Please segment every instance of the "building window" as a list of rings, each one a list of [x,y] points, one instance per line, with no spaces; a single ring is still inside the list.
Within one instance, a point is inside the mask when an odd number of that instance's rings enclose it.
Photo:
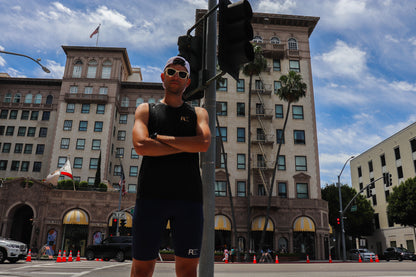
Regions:
[[[114,167],[114,171],[113,175],[116,176],[121,176],[121,166],[119,165],[115,165]]]
[[[260,36],[254,36],[253,41],[253,42],[258,43],[262,43],[263,41],[262,37]]]
[[[225,168],[225,162],[227,155],[227,153],[221,153],[220,156],[220,163],[219,168]]]
[[[30,104],[31,102],[32,104],[33,95],[31,94],[27,94],[25,97],[24,103]]]
[[[92,94],[93,92],[93,87],[85,87],[84,92],[84,94]]]
[[[380,162],[382,167],[386,166],[385,154],[381,154],[383,155],[380,155]]]
[[[130,166],[129,175],[130,176],[134,177],[138,176],[138,166]]]
[[[20,170],[24,172],[27,172],[29,169],[29,161],[23,161],[21,165],[21,169]]]
[[[75,109],[75,104],[73,103],[68,103],[66,109],[66,113],[74,113]]]
[[[101,148],[101,140],[99,139],[93,139],[92,141],[92,145],[91,149],[94,150],[100,150]]]
[[[282,143],[280,144],[285,144],[285,141],[283,131],[282,129],[277,129],[276,132],[276,143],[278,144]]]
[[[47,130],[49,129],[42,127],[41,127],[39,131],[39,137],[46,137],[47,135]]]
[[[129,98],[127,97],[122,97],[121,106],[122,107],[129,107]]]
[[[46,144],[37,144],[36,150],[36,154],[42,154],[44,153],[45,145]]]
[[[63,138],[62,137],[61,142],[60,148],[63,149],[69,149],[70,139],[71,138]]]
[[[64,166],[66,162],[67,158],[65,157],[60,156],[59,158],[58,156],[58,162],[57,167],[60,168]]]
[[[99,90],[99,94],[102,95],[107,95],[108,93],[108,87],[100,87]]]
[[[85,148],[85,139],[77,139],[76,145],[76,149],[79,150],[84,150]]]
[[[82,66],[83,64],[81,60],[77,60],[74,65],[73,71],[72,78],[80,78],[81,76],[82,70]]]
[[[237,92],[245,92],[245,80],[243,79],[239,79],[237,82]]]
[[[298,44],[296,39],[295,38],[292,38],[288,39],[288,49],[291,50],[298,50]]]
[[[358,167],[357,169],[358,173],[358,177],[362,177],[362,171],[361,167]]]
[[[299,60],[290,60],[289,63],[289,71],[300,72],[300,65]]]
[[[398,178],[400,179],[404,177],[403,173],[403,169],[402,166],[398,166],[400,167],[397,167]]]
[[[223,78],[219,80],[217,80],[218,87],[217,90],[220,91],[225,91],[225,93],[228,89],[227,88],[227,78]]]
[[[42,95],[41,94],[37,94],[35,97],[34,102],[34,104],[41,104],[42,100]]]
[[[285,155],[279,155],[278,160],[278,170],[282,170],[282,171],[286,170],[285,159]]]
[[[92,60],[88,62],[87,77],[88,78],[96,78],[96,74],[98,63],[96,60]]]
[[[273,37],[270,39],[270,43],[273,44],[280,44],[280,39],[277,37]]]
[[[273,59],[273,71],[281,71],[281,66],[280,59]]]
[[[292,105],[292,113],[293,119],[304,119],[303,106],[298,106],[294,105],[293,107]]]
[[[244,181],[237,181],[237,197],[246,197],[246,182]]]
[[[226,182],[224,181],[215,181],[215,196],[223,197],[227,196]]]
[[[1,110],[0,117],[0,119],[7,119],[8,115],[8,110],[3,110],[5,109]]]
[[[143,98],[140,97],[136,99],[136,109],[140,104],[144,103],[144,102]]]
[[[11,103],[12,96],[11,93],[7,93],[4,98],[4,101],[2,102],[7,103]]]
[[[17,136],[25,136],[26,134],[26,127],[19,127],[18,131]]]
[[[72,120],[65,120],[64,123],[63,130],[66,131],[71,131],[72,129]]]
[[[217,115],[222,116],[227,116],[227,102],[217,102]]]
[[[306,183],[298,183],[296,184],[297,194],[297,198],[300,199],[308,199],[308,184]]]
[[[30,120],[38,120],[39,112],[40,111],[32,111],[31,114]]]
[[[89,169],[97,169],[98,167],[98,158],[90,158],[90,162]]]
[[[239,102],[238,104],[237,102],[237,116],[243,116],[244,118],[245,114],[245,103],[243,103]]]
[[[35,136],[36,128],[37,127],[28,127],[28,129],[27,136],[29,137],[33,137]]]
[[[307,171],[307,161],[306,156],[295,156],[295,167],[296,171]]]
[[[72,94],[77,94],[78,92],[78,86],[70,86],[69,93]]]
[[[18,110],[11,110],[9,117],[9,119],[17,119]]]
[[[14,153],[22,153],[23,149],[23,144],[21,143],[16,143],[15,146]]]
[[[278,185],[278,196],[282,198],[287,198],[287,187],[286,183],[282,182],[279,182]]]
[[[258,188],[257,195],[260,196],[266,196],[266,193],[265,188],[263,184],[258,184]]]
[[[245,154],[237,154],[237,169],[245,169],[246,167],[246,158]]]
[[[116,158],[123,158],[124,156],[124,148],[116,148]]]
[[[103,128],[103,122],[101,121],[95,121],[94,126],[94,132],[102,132]]]
[[[294,130],[294,144],[305,144],[305,131],[303,130]]]
[[[1,126],[0,127],[0,135],[4,135],[5,126],[3,125]]]
[[[32,171],[35,172],[39,172],[41,171],[42,163],[43,162],[34,162]]]
[[[265,114],[265,110],[263,104],[261,103],[256,103],[256,115],[263,115]]]
[[[121,114],[119,119],[119,123],[122,124],[127,124],[127,120],[128,116],[127,114]]]
[[[219,137],[220,137],[220,134],[221,134],[222,141],[226,142],[227,140],[227,127],[220,127],[220,132],[222,133],[219,133],[218,127],[216,127],[216,136]]]
[[[278,118],[283,118],[283,105],[277,104],[279,105],[275,105],[275,117]]]
[[[263,82],[260,80],[255,80],[255,89],[258,90],[262,90],[264,89]]]
[[[237,128],[237,142],[245,142],[245,128]]]
[[[7,169],[7,165],[8,161],[6,160],[0,160],[0,170],[6,170]]]
[[[266,168],[266,167],[265,156],[264,158],[263,154],[257,154],[257,167],[260,168]]]
[[[401,159],[400,150],[399,146],[398,148],[397,146],[394,150],[395,155],[395,159],[397,160]]]
[[[103,104],[97,104],[96,114],[104,114],[105,112],[105,105]]]
[[[79,131],[87,131],[88,123],[88,121],[80,121],[79,126]]]
[[[415,138],[410,141],[411,147],[411,149],[412,153],[416,152],[416,138]]]
[[[27,120],[29,119],[29,115],[31,113],[27,110],[23,110],[21,116],[21,120]]]
[[[83,158],[81,157],[76,157],[75,156],[74,161],[73,167],[76,168],[80,169],[82,168]]]
[[[20,166],[20,161],[12,161],[11,166],[11,171],[18,171]]]
[[[131,159],[139,159],[139,155],[136,153],[135,148],[132,148],[131,151]]]
[[[118,131],[117,138],[117,140],[121,141],[125,141],[126,137],[126,131]]]
[[[102,74],[101,78],[104,79],[110,79],[111,76],[112,62],[108,60],[107,60],[103,62],[102,73]]]
[[[373,206],[376,206],[377,204],[377,199],[375,194],[373,195],[372,196],[372,202]]]
[[[281,82],[279,81],[274,81],[274,92],[276,95],[278,91],[281,87]]]
[[[11,143],[3,143],[3,147],[2,152],[5,153],[10,153],[11,145]]]
[[[49,121],[50,117],[50,111],[43,111],[42,115],[42,119],[40,120],[45,121]]]
[[[368,164],[369,169],[369,173],[373,172],[373,165],[372,161],[369,161]]]
[[[6,134],[4,135],[9,136],[13,136],[15,127],[13,126],[7,126],[6,130]]]
[[[83,113],[88,114],[90,111],[90,104],[82,104],[81,113]]]
[[[259,128],[257,128],[256,131],[256,137],[258,141],[263,141],[263,143],[266,139],[266,137],[263,129]]]

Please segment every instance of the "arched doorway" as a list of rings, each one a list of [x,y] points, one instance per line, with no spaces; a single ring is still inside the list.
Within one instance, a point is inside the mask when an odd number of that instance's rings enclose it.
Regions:
[[[34,215],[33,211],[31,207],[27,205],[21,205],[15,209],[13,216],[10,234],[9,237],[14,240],[22,242],[30,246],[31,239],[32,229],[32,224]]]
[[[266,221],[266,217],[265,216],[261,216],[256,218],[252,221],[251,229],[254,246],[250,245],[251,248],[256,251],[258,250],[262,234],[263,229]],[[270,218],[269,219],[267,223],[266,232],[263,248],[265,250],[269,249],[273,250],[273,249],[274,242],[273,244],[274,235],[273,237],[274,231],[274,225]]]
[[[231,221],[226,216],[222,215],[216,215],[215,218],[215,250],[224,250],[226,247],[229,251],[232,247],[237,247],[232,245],[231,244]]]
[[[85,248],[87,244],[88,234],[88,228],[89,220],[88,216],[86,212],[80,209],[73,209],[65,214],[63,221],[64,226],[63,241],[63,250],[69,252],[71,249],[74,255],[79,251],[80,251],[81,256],[84,256]]]
[[[295,253],[300,253],[308,255],[311,259],[315,259],[315,225],[311,218],[303,216],[296,219],[293,225],[293,244]]]

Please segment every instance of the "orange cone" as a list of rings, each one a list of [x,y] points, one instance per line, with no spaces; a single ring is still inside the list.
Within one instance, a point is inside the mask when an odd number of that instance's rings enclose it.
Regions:
[[[372,256],[370,256],[370,262],[373,262]]]
[[[330,254],[329,257],[329,263],[332,263],[332,258]]]
[[[378,255],[376,255],[375,258],[375,262],[378,263],[379,261]]]
[[[68,258],[68,262],[72,262],[73,260],[72,254],[72,250],[70,250],[70,253]]]
[[[30,248],[28,254],[26,258],[26,262],[31,262],[31,250]]]
[[[229,263],[228,258],[228,253],[225,257],[225,263]]]
[[[277,265],[279,263],[278,256],[279,255],[276,255],[275,262]]]
[[[76,261],[80,261],[80,251],[78,250],[77,254]]]
[[[359,255],[359,259],[358,262],[361,263],[362,263],[361,255]]]
[[[64,249],[62,260],[62,262],[66,262],[67,261],[66,258],[66,252]]]
[[[253,262],[253,264],[256,264],[257,263],[256,259],[256,255],[254,255]]]
[[[61,254],[61,250],[59,250],[58,256],[56,262],[60,263],[61,261],[62,263]]]
[[[310,263],[309,256],[308,254],[307,257],[306,263]]]

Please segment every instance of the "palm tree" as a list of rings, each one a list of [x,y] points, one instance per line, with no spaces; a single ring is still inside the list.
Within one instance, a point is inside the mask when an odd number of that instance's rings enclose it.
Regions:
[[[243,69],[243,74],[244,74],[250,77],[249,82],[248,105],[248,154],[247,152],[248,159],[247,163],[248,167],[247,174],[247,195],[248,199],[247,203],[247,236],[248,240],[246,243],[246,253],[250,252],[249,251],[249,247],[251,236],[250,228],[251,218],[250,196],[251,192],[251,103],[252,85],[252,81],[253,75],[259,75],[263,69],[267,67],[267,61],[262,54],[262,50],[260,46],[254,44],[254,60],[250,63],[246,64]]]
[[[305,97],[306,93],[307,85],[302,81],[302,76],[294,71],[289,71],[288,75],[282,75],[279,80],[281,83],[281,87],[275,92],[278,97],[282,100],[288,103],[288,105],[285,119],[282,132],[282,136],[280,139],[278,138],[279,143],[274,166],[272,178],[271,180],[266,213],[266,218],[265,223],[263,227],[262,234],[260,242],[260,250],[264,243],[267,225],[269,219],[272,196],[273,186],[275,180],[278,161],[286,127],[290,110],[291,103],[295,103],[299,101],[299,99]]]

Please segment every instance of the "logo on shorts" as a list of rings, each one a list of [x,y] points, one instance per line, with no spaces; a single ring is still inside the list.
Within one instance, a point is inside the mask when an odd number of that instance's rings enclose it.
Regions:
[[[195,256],[199,255],[200,250],[198,249],[188,249],[188,256]]]

